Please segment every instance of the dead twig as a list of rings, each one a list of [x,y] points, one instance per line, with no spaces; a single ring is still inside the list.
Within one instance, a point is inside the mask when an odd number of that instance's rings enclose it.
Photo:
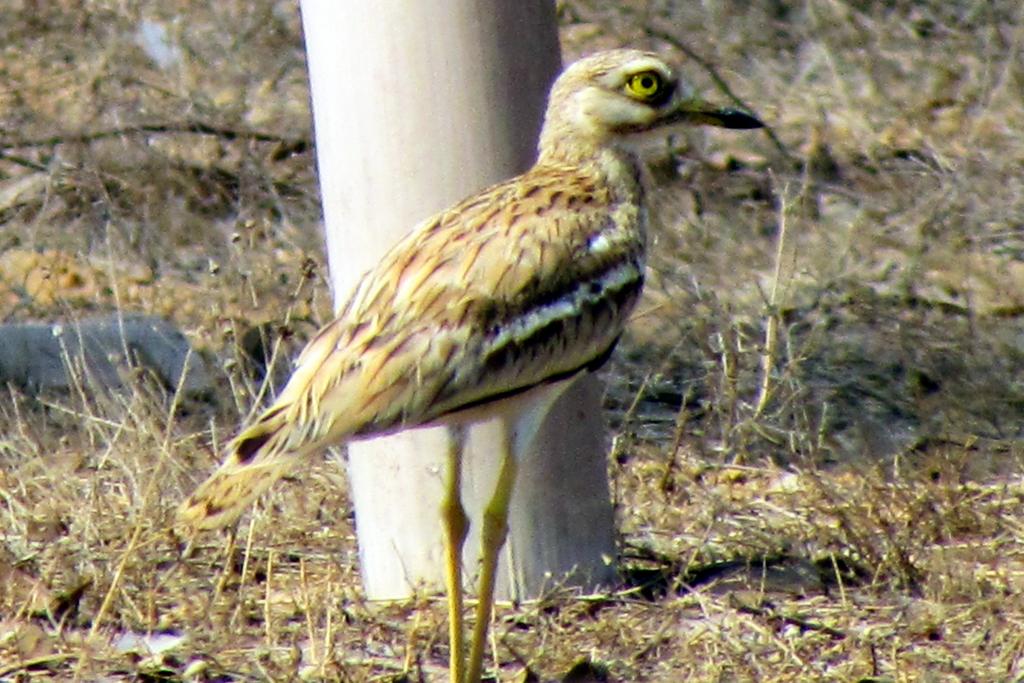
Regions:
[[[38,138],[28,138],[6,137],[0,138],[0,157],[39,170],[45,170],[45,166],[41,166],[29,160],[7,154],[2,150],[31,148],[52,147],[63,144],[87,144],[102,140],[128,136],[154,134],[194,134],[215,136],[230,141],[241,140],[274,143],[280,146],[271,156],[271,160],[278,160],[308,151],[311,147],[311,140],[304,138],[289,139],[272,133],[215,125],[199,121],[172,121],[163,123],[139,124],[81,133],[60,133]]]

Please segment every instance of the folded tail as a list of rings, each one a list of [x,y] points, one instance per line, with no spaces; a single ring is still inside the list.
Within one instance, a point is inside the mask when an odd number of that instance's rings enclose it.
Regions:
[[[311,448],[307,447],[292,448],[289,437],[294,435],[286,415],[287,411],[271,408],[255,422],[240,433],[229,445],[226,460],[179,507],[177,513],[178,522],[195,529],[214,529],[233,523],[255,499],[296,465]]]

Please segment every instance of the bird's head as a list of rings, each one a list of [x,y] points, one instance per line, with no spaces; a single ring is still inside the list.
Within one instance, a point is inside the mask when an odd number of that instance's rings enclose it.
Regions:
[[[707,125],[739,129],[758,128],[764,126],[756,117],[736,109],[715,107],[697,98],[691,87],[670,65],[654,54],[637,50],[621,49],[597,53],[576,62],[566,69],[552,87],[540,143],[541,156],[558,156],[574,149],[613,147],[631,147],[633,142],[653,132],[668,132],[679,126]]]

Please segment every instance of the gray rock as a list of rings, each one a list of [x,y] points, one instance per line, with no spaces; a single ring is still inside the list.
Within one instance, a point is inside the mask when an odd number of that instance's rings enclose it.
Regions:
[[[184,335],[170,322],[153,316],[117,314],[64,323],[20,323],[0,325],[0,384],[12,384],[30,394],[71,388],[76,372],[91,386],[112,389],[123,387],[133,367],[150,370],[171,393],[181,384],[183,395],[190,398],[203,398],[212,393],[213,380],[205,361],[193,351]]]

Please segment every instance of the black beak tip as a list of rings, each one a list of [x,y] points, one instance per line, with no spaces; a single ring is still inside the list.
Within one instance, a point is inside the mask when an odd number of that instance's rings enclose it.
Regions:
[[[765,124],[757,118],[746,112],[737,109],[727,108],[720,111],[719,113],[723,127],[731,129],[752,129],[763,128]]]

